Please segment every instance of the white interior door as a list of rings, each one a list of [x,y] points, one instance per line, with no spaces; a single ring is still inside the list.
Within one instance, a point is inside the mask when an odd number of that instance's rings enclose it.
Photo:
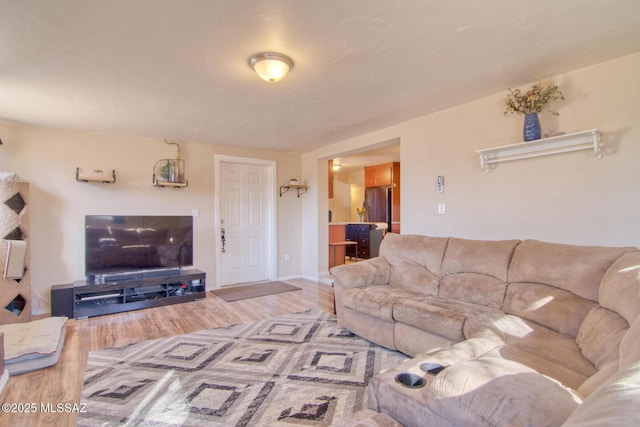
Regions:
[[[218,226],[220,239],[218,245],[219,286],[263,281],[271,279],[273,236],[272,223],[273,213],[272,166],[267,165],[220,161],[219,166],[219,191]]]

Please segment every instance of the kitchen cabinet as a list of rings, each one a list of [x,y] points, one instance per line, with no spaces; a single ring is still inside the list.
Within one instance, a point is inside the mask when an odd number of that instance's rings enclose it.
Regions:
[[[382,240],[382,230],[377,228],[375,224],[365,223],[350,223],[346,225],[346,241],[357,242],[357,245],[347,246],[345,252],[346,256],[353,258],[356,258],[356,249],[357,251],[357,258],[367,259],[379,256],[379,247]]]
[[[390,231],[394,233],[400,233],[400,162],[392,162],[388,163],[365,167],[365,188],[380,187],[391,187],[391,227]]]
[[[365,173],[365,187],[392,186],[393,182],[392,180],[393,176],[393,167],[394,163],[387,163],[379,165],[370,166],[364,167]]]

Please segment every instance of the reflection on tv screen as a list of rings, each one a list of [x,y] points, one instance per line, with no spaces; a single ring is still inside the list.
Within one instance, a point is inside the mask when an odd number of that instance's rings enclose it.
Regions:
[[[184,267],[193,265],[193,218],[189,216],[122,216],[92,215],[85,217],[85,274],[89,276],[157,269]]]

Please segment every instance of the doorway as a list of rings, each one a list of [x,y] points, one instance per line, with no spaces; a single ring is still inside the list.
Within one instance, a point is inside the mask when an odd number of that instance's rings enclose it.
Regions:
[[[332,247],[339,241],[358,241],[358,258],[368,258],[378,253],[379,243],[387,232],[400,233],[400,138],[395,138],[380,143],[350,151],[335,154],[328,160],[318,159],[319,173],[319,180],[324,180],[323,171],[329,171],[327,208],[329,212],[329,231],[327,235],[330,250],[326,265],[328,270],[331,266],[349,262],[356,259],[355,246],[345,248],[343,252],[334,254]],[[324,269],[324,257],[318,255],[319,277],[328,277],[328,273]],[[366,197],[367,190],[373,188],[384,189],[374,199],[380,202],[374,202],[371,197]],[[379,180],[374,183],[367,181],[367,176],[375,175]],[[366,230],[362,236],[353,232],[361,227]],[[319,235],[318,242],[321,251],[325,244]],[[324,220],[321,218],[319,226],[323,227]],[[382,212],[378,212],[382,206],[387,207]],[[318,200],[321,207],[324,200]],[[397,174],[393,174],[397,165]],[[365,173],[365,169],[369,169],[369,174]],[[380,171],[374,175],[371,171]],[[335,262],[330,262],[333,255]]]
[[[275,256],[276,251],[275,232],[275,162],[266,160],[215,155],[215,184],[216,194],[215,198],[216,258],[216,289],[229,285],[264,282],[275,278]]]

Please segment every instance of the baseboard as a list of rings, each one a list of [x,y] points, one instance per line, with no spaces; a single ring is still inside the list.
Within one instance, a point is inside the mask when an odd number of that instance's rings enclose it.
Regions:
[[[293,275],[291,276],[284,276],[276,278],[275,280],[280,281],[289,280],[293,280],[298,279],[303,277],[299,275]]]
[[[317,281],[320,283],[332,286],[333,284],[333,280],[329,272],[328,271],[323,273],[319,273],[318,276]]]

